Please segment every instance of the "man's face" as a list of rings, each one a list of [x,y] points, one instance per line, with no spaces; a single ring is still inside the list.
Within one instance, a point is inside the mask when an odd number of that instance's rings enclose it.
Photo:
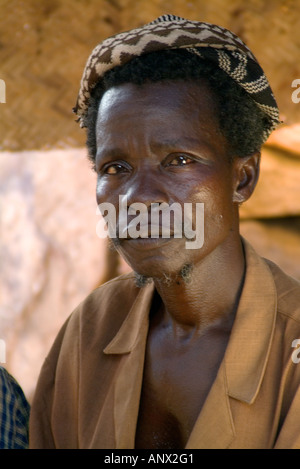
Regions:
[[[219,249],[238,228],[237,204],[233,202],[233,195],[236,184],[234,166],[229,162],[228,146],[224,137],[220,132],[213,96],[205,84],[177,82],[164,82],[139,86],[127,84],[112,88],[104,94],[99,107],[96,132],[97,142],[96,170],[98,175],[96,196],[98,205],[108,201],[116,207],[117,221],[120,210],[120,201],[126,201],[128,207],[134,203],[141,203],[150,209],[151,204],[180,204],[183,213],[185,204],[195,207],[199,204],[204,204],[204,243],[200,249],[189,249],[187,241],[184,237],[154,238],[123,238],[118,240],[117,249],[132,268],[141,275],[160,278],[164,275],[175,275],[186,265],[195,265],[215,250]],[[198,224],[193,211],[193,229]]]

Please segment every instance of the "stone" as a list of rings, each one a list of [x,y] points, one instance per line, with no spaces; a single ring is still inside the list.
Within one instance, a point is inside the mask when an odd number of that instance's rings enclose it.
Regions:
[[[55,336],[65,320],[72,311],[98,283],[104,271],[104,251],[105,241],[98,238],[96,234],[96,227],[99,217],[96,212],[95,187],[95,174],[91,171],[84,149],[73,149],[38,152],[0,153],[0,198],[1,220],[0,255],[1,260],[0,283],[0,338],[6,342],[6,366],[21,382],[27,394],[31,397],[39,370]]]
[[[248,201],[241,206],[240,211],[240,215],[242,219],[256,218],[266,218],[296,216],[300,216],[300,125],[298,124],[289,127],[285,126],[272,133],[262,150],[260,175],[257,186],[254,193]]]

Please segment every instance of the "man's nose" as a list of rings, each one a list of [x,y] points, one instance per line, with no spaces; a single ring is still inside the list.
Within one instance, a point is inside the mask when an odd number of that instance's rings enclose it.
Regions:
[[[145,173],[141,174],[137,173],[133,179],[131,179],[130,184],[127,188],[126,193],[121,195],[127,198],[127,205],[129,206],[134,203],[141,203],[145,205],[149,209],[153,203],[170,203],[168,195],[166,189],[166,187],[159,175],[150,170]]]

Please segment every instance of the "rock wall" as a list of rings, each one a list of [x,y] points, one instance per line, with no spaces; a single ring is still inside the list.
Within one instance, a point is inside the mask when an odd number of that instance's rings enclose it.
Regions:
[[[0,153],[1,236],[0,243],[1,268],[0,275],[0,315],[1,327],[0,338],[6,341],[6,366],[19,380],[30,396],[40,367],[46,352],[63,321],[72,310],[95,285],[103,269],[103,261],[100,254],[102,247],[95,231],[96,222],[95,199],[93,195],[94,179],[84,157],[84,150],[69,150],[42,152]]]
[[[0,105],[0,344],[6,343],[6,367],[19,381],[30,400],[41,365],[60,327],[77,304],[97,285],[128,268],[96,235],[97,216],[95,197],[95,178],[86,159],[85,136],[75,123],[71,110],[75,102],[83,66],[92,48],[104,38],[119,31],[138,26],[164,13],[172,13],[190,18],[221,24],[239,34],[253,50],[268,75],[279,104],[284,125],[272,135],[263,150],[261,175],[255,195],[241,209],[241,231],[261,254],[274,260],[289,273],[300,279],[300,114],[300,105],[292,101],[292,81],[300,78],[300,4],[295,0],[248,0],[188,0],[88,0],[25,0],[1,0],[0,5],[0,78],[6,82],[6,103]]]

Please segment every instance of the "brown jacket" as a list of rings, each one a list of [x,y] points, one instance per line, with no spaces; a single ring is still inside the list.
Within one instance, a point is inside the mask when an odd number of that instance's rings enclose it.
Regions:
[[[117,278],[98,288],[75,310],[61,330],[42,368],[31,412],[30,434],[31,448],[98,448],[107,449],[134,448],[135,434],[143,372],[144,355],[148,325],[148,315],[154,290],[153,284],[141,289],[135,287],[132,274]],[[186,448],[237,448],[241,449],[278,448],[300,448],[300,366],[297,362],[297,349],[292,346],[293,341],[300,338],[300,284],[282,272],[276,265],[259,257],[249,244],[245,242],[247,268],[245,282],[236,317],[226,352],[214,383],[192,431]]]

